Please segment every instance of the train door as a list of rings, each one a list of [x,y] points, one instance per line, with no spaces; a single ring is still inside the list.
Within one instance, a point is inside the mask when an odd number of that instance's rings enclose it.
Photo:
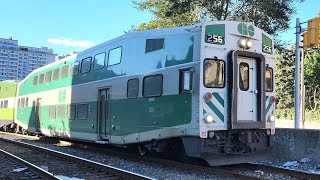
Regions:
[[[238,78],[238,96],[237,113],[238,121],[257,121],[257,96],[258,92],[257,87],[257,75],[256,77],[257,71],[256,64],[256,60],[252,58],[248,58],[240,57],[238,59],[238,69],[239,73]]]
[[[38,98],[36,101],[35,117],[35,130],[36,132],[40,132],[40,128],[41,114],[41,98]]]
[[[110,141],[111,135],[111,122],[109,117],[110,105],[110,88],[105,88],[107,89],[100,89],[98,95],[98,129],[100,137],[103,139]]]

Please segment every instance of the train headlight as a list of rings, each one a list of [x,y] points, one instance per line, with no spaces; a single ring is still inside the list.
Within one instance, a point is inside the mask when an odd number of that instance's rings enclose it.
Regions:
[[[206,113],[208,114],[205,114],[204,118],[204,122],[208,124],[212,123],[214,119],[212,115],[210,113]]]
[[[253,44],[249,39],[246,43],[246,46],[249,50],[252,46]]]
[[[238,44],[240,48],[246,48],[246,45],[247,43],[245,39],[239,39]]]
[[[271,115],[270,120],[272,122],[276,121],[275,120],[275,116]]]

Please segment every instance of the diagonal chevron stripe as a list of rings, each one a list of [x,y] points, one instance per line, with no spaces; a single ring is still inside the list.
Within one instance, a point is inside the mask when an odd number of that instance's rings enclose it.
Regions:
[[[223,108],[224,106],[224,99],[217,93],[212,93],[213,95],[222,106]]]
[[[219,118],[223,123],[224,121],[224,116],[214,104],[210,101],[206,102],[206,103],[213,111]]]

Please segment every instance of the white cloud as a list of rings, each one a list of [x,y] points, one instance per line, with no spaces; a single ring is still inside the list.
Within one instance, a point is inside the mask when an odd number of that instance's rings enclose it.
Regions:
[[[53,44],[61,45],[65,46],[76,47],[88,48],[93,46],[96,45],[92,42],[88,41],[78,41],[70,39],[64,38],[56,38],[54,39],[48,39],[47,42]]]

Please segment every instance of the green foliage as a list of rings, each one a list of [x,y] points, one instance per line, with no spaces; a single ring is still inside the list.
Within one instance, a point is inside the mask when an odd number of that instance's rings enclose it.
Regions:
[[[289,28],[289,22],[290,18],[295,12],[293,5],[294,2],[301,2],[305,0],[287,0],[285,1],[273,0],[204,0],[200,1],[188,0],[147,0],[140,2],[132,1],[136,6],[136,8],[142,11],[147,10],[156,18],[147,23],[143,23],[137,27],[133,27],[134,30],[143,30],[157,28],[173,27],[194,24],[206,20],[230,20],[239,19],[242,15],[247,14],[249,18],[254,20],[257,26],[263,29],[270,34],[275,35],[280,32]]]
[[[276,109],[276,119],[280,119],[293,120],[294,118],[294,108],[286,108],[284,109]],[[315,110],[306,109],[305,114],[305,121],[315,121],[319,122],[320,120],[320,109]]]
[[[275,71],[276,93],[277,100],[277,104],[276,108],[278,109],[282,109],[291,108],[294,106],[294,82],[295,60],[295,54],[294,47],[292,47],[289,50],[285,49],[278,51],[275,55],[275,65],[276,63]]]

